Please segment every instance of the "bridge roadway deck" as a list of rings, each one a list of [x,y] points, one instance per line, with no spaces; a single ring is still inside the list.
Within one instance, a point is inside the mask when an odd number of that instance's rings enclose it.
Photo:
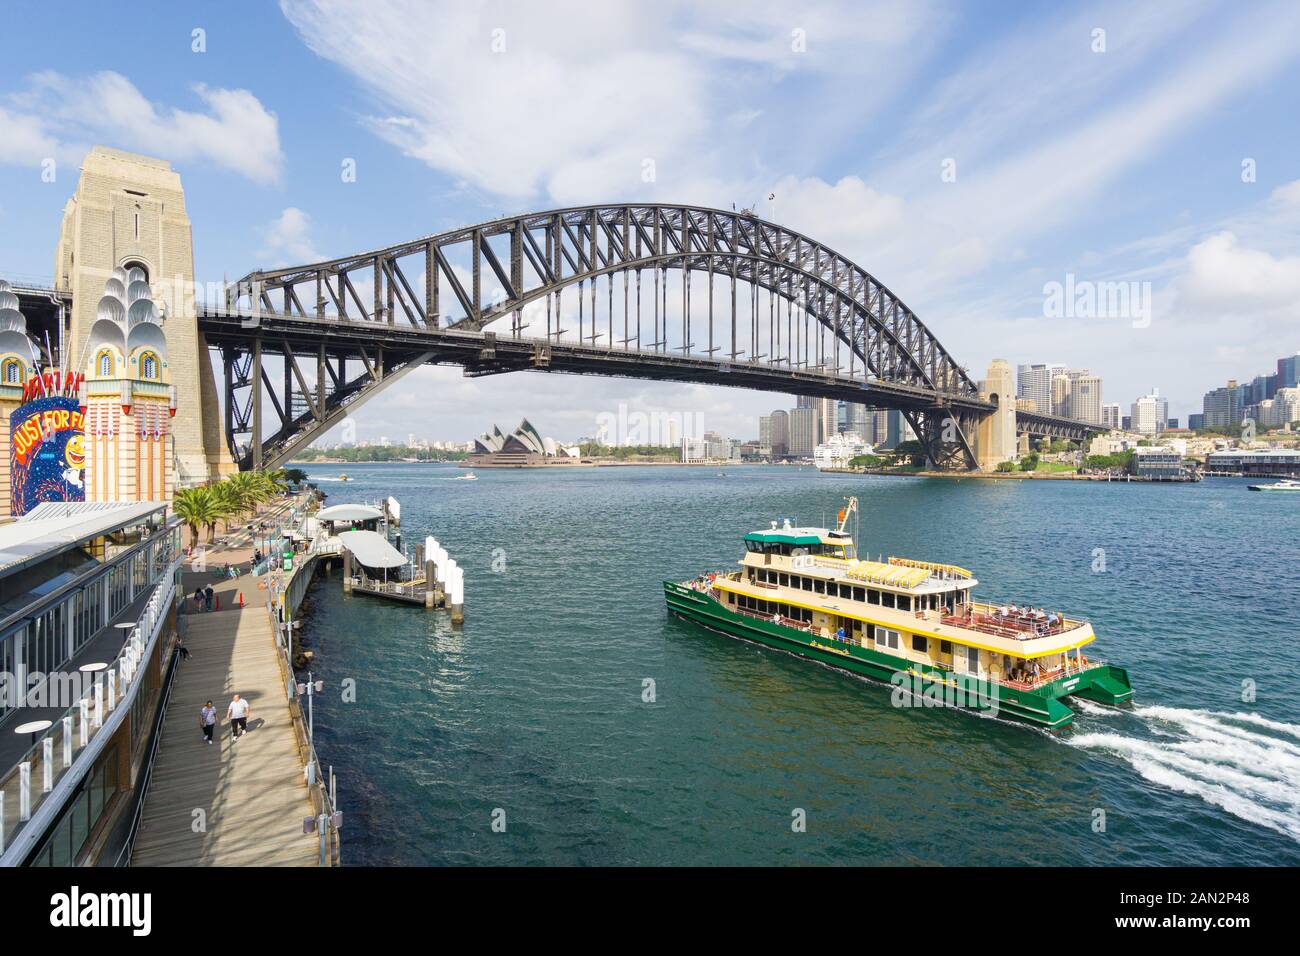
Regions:
[[[211,583],[221,599],[221,611],[196,612],[191,598],[180,618],[182,634],[192,657],[179,663],[132,859],[132,866],[312,866],[318,863],[318,838],[302,833],[302,818],[314,815],[306,784],[265,599],[251,575],[218,581],[213,574],[184,573],[187,595],[201,584]],[[247,734],[234,743],[224,714],[232,694],[238,693],[252,704]],[[213,699],[220,719],[213,745],[204,743],[198,720],[202,705]],[[194,810],[204,810],[206,830],[194,832]],[[243,554],[230,552],[210,561],[239,560]],[[238,595],[242,590],[247,607],[238,608]]]

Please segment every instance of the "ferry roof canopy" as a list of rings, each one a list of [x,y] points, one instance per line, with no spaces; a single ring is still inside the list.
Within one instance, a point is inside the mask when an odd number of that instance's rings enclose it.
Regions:
[[[344,547],[364,566],[378,568],[390,568],[399,567],[407,563],[406,557],[389,543],[384,536],[372,531],[361,530],[344,532],[338,536]]]
[[[830,541],[826,541],[827,533],[824,529],[796,528],[782,528],[766,531],[752,532],[746,535],[744,540],[769,543],[782,543],[794,545],[811,545],[823,543],[848,544],[848,539]]]
[[[361,521],[378,520],[384,517],[379,509],[370,506],[353,504],[341,504],[322,509],[316,515],[317,520],[330,522],[343,521]]]

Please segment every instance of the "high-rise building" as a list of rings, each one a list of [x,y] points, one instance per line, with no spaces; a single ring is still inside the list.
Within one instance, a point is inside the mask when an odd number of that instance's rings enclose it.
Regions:
[[[1117,403],[1102,405],[1102,411],[1101,424],[1110,429],[1116,429],[1120,428],[1121,422],[1121,406]]]
[[[809,404],[808,406],[798,407],[789,412],[789,443],[788,454],[795,457],[810,458],[813,454],[818,441],[818,410]]]
[[[1205,427],[1203,413],[1193,413],[1188,416],[1188,428],[1194,430],[1198,430]]]
[[[1132,430],[1142,434],[1154,434],[1164,430],[1167,417],[1167,400],[1158,395],[1158,390],[1154,390],[1151,394],[1140,397],[1132,404],[1130,413]]]
[[[1087,370],[1070,370],[1067,374],[1070,381],[1069,400],[1069,413],[1067,417],[1094,424],[1102,424],[1102,381],[1100,377],[1092,374]]]
[[[1228,381],[1227,386],[1208,391],[1203,398],[1203,411],[1205,428],[1234,426],[1240,423],[1245,404],[1243,391],[1235,379]]]
[[[856,433],[867,442],[871,442],[870,411],[864,404],[859,403],[845,402],[843,406],[844,412],[844,425],[842,430]]]
[[[771,447],[772,427],[772,419],[771,415],[759,416],[759,433],[758,440],[761,447]]]
[[[1044,414],[1051,414],[1052,406],[1052,380],[1055,375],[1065,370],[1065,366],[1060,364],[1020,364],[1017,370],[1017,397],[1033,401],[1035,411]]]
[[[783,457],[789,454],[789,413],[784,410],[774,410],[769,417],[770,421],[770,445],[772,457]]]
[[[1071,377],[1064,372],[1059,372],[1052,376],[1050,385],[1051,407],[1051,414],[1064,417],[1072,417],[1071,408]]]
[[[1277,359],[1276,388],[1286,388],[1300,386],[1300,351],[1294,355]]]

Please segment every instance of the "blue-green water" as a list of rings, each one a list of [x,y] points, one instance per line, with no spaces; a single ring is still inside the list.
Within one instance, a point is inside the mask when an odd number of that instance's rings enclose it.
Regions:
[[[353,483],[321,482],[332,503],[398,497],[408,547],[433,533],[467,570],[466,622],[454,629],[444,614],[343,595],[337,571],[312,590],[306,633],[330,690],[316,700],[317,747],[338,774],[346,862],[353,864],[1299,864],[1300,855],[1300,621],[1300,497],[1250,494],[1242,481],[1223,479],[1185,486],[846,477],[789,468],[642,468],[480,472],[478,482],[453,482],[458,469],[432,465],[346,466]],[[1138,696],[1131,713],[1089,706],[1068,738],[951,710],[894,708],[889,688],[700,629],[665,614],[661,582],[735,564],[742,534],[783,516],[814,524],[834,514],[849,493],[861,498],[860,552],[948,561],[975,570],[983,597],[1064,608],[1090,618],[1101,636],[1092,654],[1127,666]],[[343,679],[356,680],[357,702],[340,702]],[[340,466],[311,466],[313,478],[334,477]],[[806,813],[806,832],[791,828],[796,809]],[[504,810],[505,833],[491,827],[496,809]],[[643,701],[644,681],[653,680],[654,701]]]

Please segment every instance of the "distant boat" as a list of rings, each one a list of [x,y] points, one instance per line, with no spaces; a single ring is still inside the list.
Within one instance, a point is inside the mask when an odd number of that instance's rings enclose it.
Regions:
[[[353,480],[346,474],[340,474],[337,479],[341,481],[346,481]]]
[[[477,480],[477,476],[472,472],[467,473],[456,477],[454,480],[463,481],[470,481]]]
[[[1252,485],[1248,486],[1249,490],[1256,491],[1281,491],[1300,492],[1300,480],[1292,479],[1284,479],[1272,484],[1262,485]]]

